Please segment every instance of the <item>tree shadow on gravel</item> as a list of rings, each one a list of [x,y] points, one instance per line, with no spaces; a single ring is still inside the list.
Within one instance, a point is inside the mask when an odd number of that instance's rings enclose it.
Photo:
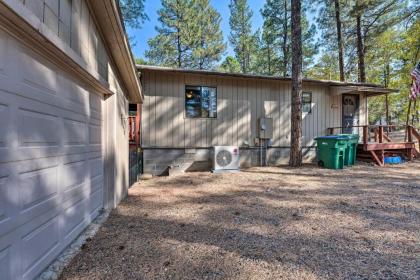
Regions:
[[[321,176],[299,179],[294,182],[278,179],[255,180],[251,177],[242,185],[229,188],[213,186],[229,183],[228,178],[216,177],[206,183],[201,174],[191,178],[187,176],[169,179],[165,179],[165,187],[176,189],[177,193],[168,193],[167,201],[162,201],[161,192],[163,188],[160,181],[147,183],[147,192],[141,189],[128,197],[111,215],[109,219],[94,238],[63,273],[62,279],[83,278],[122,279],[321,279],[419,279],[418,258],[419,206],[420,197],[415,175],[406,174],[405,178],[411,181],[401,185],[392,185],[394,175],[381,177],[386,184],[377,184],[373,181],[363,186],[358,186],[358,177],[353,184],[340,180],[338,175],[335,180]],[[181,188],[174,185],[192,180],[194,184]]]

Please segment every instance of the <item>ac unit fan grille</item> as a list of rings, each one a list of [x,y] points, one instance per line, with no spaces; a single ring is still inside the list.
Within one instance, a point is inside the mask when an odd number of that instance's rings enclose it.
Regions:
[[[218,152],[216,156],[216,161],[219,166],[224,167],[229,165],[232,161],[232,156],[230,152],[226,150],[222,150]]]

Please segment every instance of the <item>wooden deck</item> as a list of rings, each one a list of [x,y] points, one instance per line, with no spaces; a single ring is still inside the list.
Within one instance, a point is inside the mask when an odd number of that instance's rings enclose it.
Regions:
[[[355,127],[364,129],[363,130],[361,141],[358,145],[358,149],[357,154],[358,160],[367,161],[372,161],[380,166],[384,166],[384,158],[387,156],[393,156],[398,155],[403,157],[407,160],[412,160],[420,157],[419,148],[420,138],[420,134],[418,129],[412,126],[406,126],[396,138],[397,142],[392,140],[392,131],[396,131],[397,127],[395,126],[353,126]],[[343,128],[341,127],[328,128],[330,134],[334,134],[335,130]],[[400,137],[402,133],[403,137]]]

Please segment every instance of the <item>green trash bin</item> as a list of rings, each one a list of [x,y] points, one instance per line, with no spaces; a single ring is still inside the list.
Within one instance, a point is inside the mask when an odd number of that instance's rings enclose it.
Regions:
[[[331,169],[344,169],[344,163],[345,151],[347,147],[348,137],[344,136],[338,136],[334,135],[332,136],[325,136],[314,138],[317,142],[317,161],[319,166]]]
[[[343,136],[348,137],[348,144],[345,152],[344,163],[346,166],[354,165],[356,161],[356,157],[357,147],[359,140],[359,135],[357,134],[339,134],[336,136]]]

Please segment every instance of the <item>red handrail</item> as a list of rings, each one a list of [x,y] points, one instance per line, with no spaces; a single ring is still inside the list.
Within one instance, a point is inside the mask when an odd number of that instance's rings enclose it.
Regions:
[[[136,116],[129,116],[128,119],[128,126],[129,130],[128,131],[129,141],[136,141],[135,134],[136,136]]]
[[[331,127],[327,128],[329,134],[334,134],[334,130],[338,129],[341,131],[344,127],[345,129],[354,128],[363,128],[362,139],[363,143],[366,144],[370,141],[370,132],[372,128],[375,133],[374,137],[376,142],[382,143],[386,140],[391,143],[390,137],[384,133],[384,128],[393,128],[404,127],[406,132],[407,140],[409,142],[413,142],[413,136],[420,142],[420,134],[419,129],[411,125],[406,126],[404,125],[353,125],[355,126],[342,127],[344,126],[338,127]]]

